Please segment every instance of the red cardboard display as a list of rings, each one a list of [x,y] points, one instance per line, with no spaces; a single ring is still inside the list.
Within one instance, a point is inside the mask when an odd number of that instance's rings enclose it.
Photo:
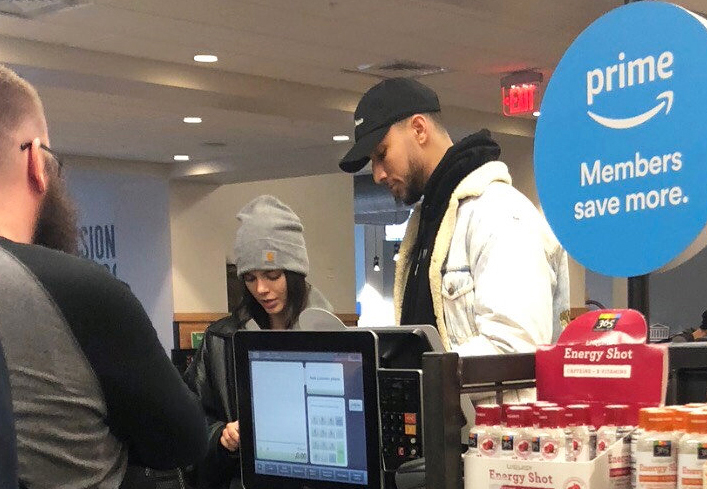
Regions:
[[[577,403],[588,403],[592,408],[592,421],[595,426],[603,425],[603,406],[610,404],[628,404],[631,408],[631,424],[636,425],[638,420],[638,410],[643,407],[658,406],[664,404],[667,384],[667,346],[646,344],[647,328],[645,319],[638,311],[627,309],[589,311],[576,319],[567,326],[554,345],[539,346],[536,355],[536,375],[538,399],[555,402],[562,405]]]

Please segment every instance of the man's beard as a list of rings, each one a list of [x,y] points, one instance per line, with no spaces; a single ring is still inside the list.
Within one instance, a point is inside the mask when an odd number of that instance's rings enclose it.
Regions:
[[[77,212],[76,207],[68,193],[64,179],[55,174],[51,174],[46,194],[42,203],[32,243],[72,254],[78,254],[78,241]]]
[[[398,203],[402,202],[406,205],[412,205],[419,201],[423,194],[425,185],[424,171],[422,166],[416,159],[410,159],[409,164],[408,171],[404,179],[404,184],[403,195],[394,198]]]

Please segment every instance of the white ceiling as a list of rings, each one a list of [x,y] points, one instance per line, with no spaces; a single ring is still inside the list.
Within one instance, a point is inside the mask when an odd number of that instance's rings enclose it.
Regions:
[[[455,135],[485,127],[495,132],[526,136],[533,135],[534,120],[504,117],[500,111],[499,77],[506,72],[529,68],[540,69],[548,78],[569,43],[593,20],[624,2],[615,0],[94,0],[88,4],[29,20],[0,15],[0,62],[7,63],[36,85],[45,104],[53,147],[66,154],[164,163],[172,176],[219,183],[337,172],[337,163],[351,143],[333,143],[332,134],[353,134],[352,113],[361,94],[378,80],[372,77],[342,71],[366,64],[405,60],[443,66],[450,72],[422,79],[439,93],[446,119]],[[220,62],[209,66],[193,62],[193,55],[203,52],[217,54]],[[694,10],[707,11],[707,0],[688,0],[679,3]],[[184,125],[182,116],[202,116],[201,125]],[[173,163],[173,154],[190,154],[191,163]],[[222,147],[204,146],[206,142],[225,143]]]

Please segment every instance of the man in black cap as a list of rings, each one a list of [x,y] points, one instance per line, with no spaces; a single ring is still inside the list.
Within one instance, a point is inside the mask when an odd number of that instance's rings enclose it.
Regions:
[[[382,81],[364,94],[354,114],[355,144],[339,164],[342,170],[352,173],[360,170],[371,160],[374,182],[387,186],[395,198],[407,204],[414,204],[424,197],[411,216],[397,262],[394,295],[396,317],[400,324],[432,324],[436,326],[447,348],[468,355],[534,351],[537,345],[555,341],[569,311],[569,282],[566,255],[544,219],[530,201],[513,187],[506,165],[498,160],[500,148],[485,129],[469,136],[454,144],[441,122],[439,98],[430,88],[412,79],[396,78]]]

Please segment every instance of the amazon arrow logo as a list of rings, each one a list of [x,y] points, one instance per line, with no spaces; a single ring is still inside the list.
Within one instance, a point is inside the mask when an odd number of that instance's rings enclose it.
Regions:
[[[636,116],[625,118],[610,118],[601,116],[591,111],[586,112],[596,122],[606,127],[614,129],[627,129],[635,127],[647,122],[662,111],[664,107],[666,116],[670,111],[673,103],[674,96],[673,91],[664,91],[657,96],[656,100],[661,102],[649,110]]]
[[[664,51],[658,56],[648,55],[627,60],[624,52],[620,52],[616,64],[592,69],[586,72],[586,91],[588,108],[592,106],[596,98],[606,92],[627,90],[634,86],[664,81],[672,78],[674,71],[673,65],[675,57],[672,51]],[[674,91],[668,90],[661,93],[656,98],[657,104],[643,113],[628,118],[611,118],[602,116],[588,110],[587,115],[599,124],[612,129],[629,129],[645,123],[660,113],[664,108],[666,116],[670,111],[674,100]]]

